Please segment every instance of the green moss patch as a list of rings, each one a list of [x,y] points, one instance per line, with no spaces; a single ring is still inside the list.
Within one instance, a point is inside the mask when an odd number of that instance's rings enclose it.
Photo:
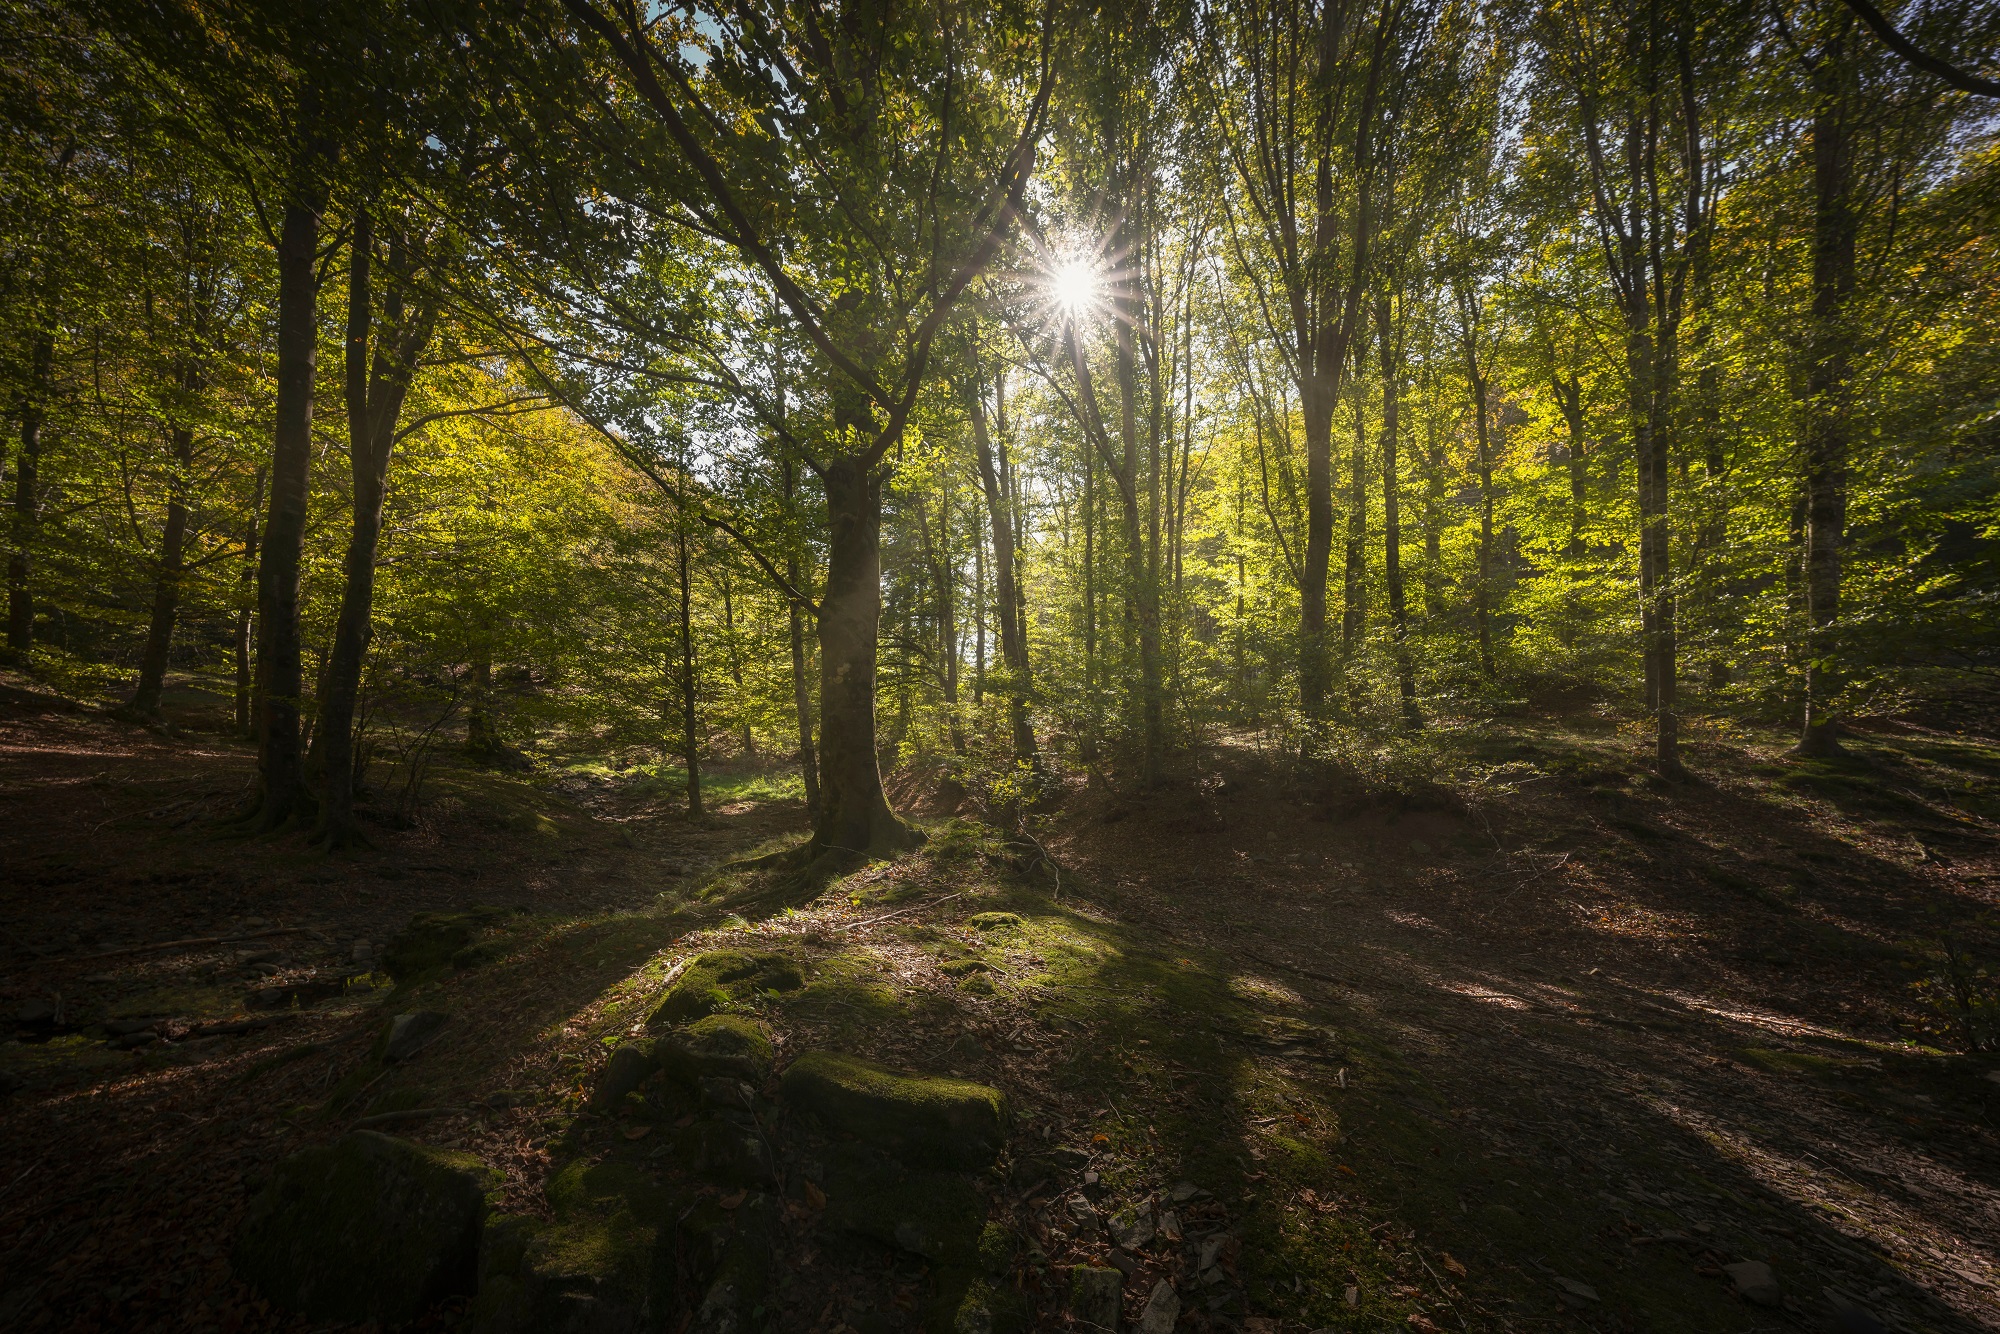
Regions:
[[[783,953],[724,950],[698,955],[664,996],[647,1021],[653,1029],[704,1018],[761,993],[791,991],[803,986],[803,976],[796,962]]]
[[[759,1086],[769,1075],[776,1051],[769,1031],[763,1024],[745,1014],[713,1014],[659,1038],[653,1048],[653,1060],[671,1077],[686,1083],[710,1076],[728,1076]]]
[[[933,1165],[974,1170],[991,1164],[1002,1147],[1007,1119],[1006,1097],[997,1089],[960,1079],[902,1074],[854,1057],[817,1051],[799,1058],[783,1075],[783,1096],[793,1107],[817,1115],[827,1126]]]

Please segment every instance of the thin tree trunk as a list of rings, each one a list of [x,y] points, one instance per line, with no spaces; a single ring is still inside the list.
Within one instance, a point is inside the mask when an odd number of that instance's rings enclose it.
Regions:
[[[1856,227],[1850,187],[1850,149],[1845,113],[1845,68],[1841,38],[1837,34],[1822,53],[1814,76],[1818,98],[1813,124],[1812,151],[1815,197],[1813,291],[1810,361],[1805,387],[1803,448],[1806,492],[1805,569],[1808,639],[1805,666],[1805,713],[1798,753],[1823,757],[1840,752],[1835,700],[1841,684],[1831,635],[1840,610],[1844,532],[1847,497],[1849,342],[1846,308],[1856,282]]]
[[[253,737],[253,722],[256,712],[253,690],[253,660],[256,590],[258,585],[259,519],[263,505],[267,469],[260,466],[257,472],[249,520],[246,525],[240,581],[241,605],[237,613],[234,632],[235,674],[235,723],[237,735],[247,739]]]
[[[986,542],[979,537],[975,522],[972,541],[975,569],[975,583],[972,606],[974,621],[975,656],[973,684],[973,702],[976,708],[984,703],[986,670]]]
[[[144,720],[157,720],[179,607],[188,519],[185,484],[193,462],[193,428],[184,426],[173,428],[170,453],[174,467],[159,554],[151,614],[135,692],[129,707],[131,715]],[[192,391],[198,387],[198,378],[191,374],[184,378],[184,387]]]
[[[732,586],[726,571],[718,571],[717,580],[722,597],[725,616],[724,639],[728,654],[728,663],[738,714],[740,741],[746,762],[753,764],[758,760],[749,711],[745,701],[741,646],[734,623]]]
[[[799,739],[798,757],[809,815],[817,825],[821,807],[818,763],[815,751],[813,710],[809,683],[804,620],[805,611],[796,600],[788,600],[788,622],[794,701]],[[802,568],[795,546],[789,542],[786,557],[786,578],[793,589],[801,589]],[[795,465],[787,459],[783,465],[782,482],[784,499],[789,507],[793,497],[795,484]]]
[[[1383,503],[1384,572],[1401,715],[1405,727],[1414,729],[1422,724],[1415,691],[1413,663],[1408,644],[1408,612],[1401,561],[1399,446],[1401,380],[1400,349],[1392,319],[1390,298],[1386,294],[1377,298],[1376,315],[1380,368],[1383,387],[1383,418],[1381,436]]]
[[[1580,558],[1584,552],[1582,533],[1587,516],[1587,467],[1586,440],[1581,401],[1582,393],[1579,376],[1572,370],[1566,380],[1559,372],[1551,375],[1551,385],[1564,418],[1568,436],[1566,459],[1570,493],[1569,534],[1567,553],[1572,559]]]
[[[1496,673],[1491,627],[1492,562],[1494,530],[1494,501],[1489,431],[1488,385],[1479,369],[1476,353],[1468,346],[1468,353],[1476,429],[1477,466],[1481,490],[1481,517],[1475,597],[1475,613],[1482,672],[1490,680]]]
[[[312,421],[318,348],[318,236],[326,189],[308,180],[284,209],[279,246],[277,395],[269,504],[259,569],[259,645],[258,662],[260,799],[256,814],[262,830],[277,830],[310,811],[313,801],[305,786],[301,742],[303,698],[300,584],[312,442]]]
[[[30,553],[39,525],[38,471],[45,404],[53,374],[54,330],[45,328],[37,334],[31,353],[28,385],[20,404],[20,442],[15,469],[11,541],[7,570],[8,596],[8,648],[16,654],[25,654],[33,643],[34,605],[29,583]]]
[[[864,461],[849,455],[837,458],[826,468],[825,483],[830,529],[828,568],[819,621],[821,660],[821,811],[812,845],[815,851],[879,855],[911,846],[914,833],[890,810],[882,787],[876,743],[875,689],[877,640],[880,614],[880,479]]]
[[[400,281],[392,281],[381,307],[381,332],[370,341],[374,312],[371,269],[374,238],[366,211],[356,214],[350,248],[350,276],[345,375],[352,481],[352,521],[344,568],[344,585],[322,691],[316,733],[322,760],[322,797],[316,834],[332,851],[361,839],[353,813],[356,780],[353,729],[363,664],[372,634],[372,600],[388,473],[402,407],[435,318],[428,304],[406,320]],[[400,279],[407,260],[400,236],[391,243],[392,278]]]
[[[1138,500],[1138,393],[1133,328],[1139,313],[1137,295],[1131,291],[1134,280],[1127,279],[1116,302],[1121,315],[1115,320],[1114,345],[1120,401],[1121,474],[1118,478],[1125,526],[1128,597],[1137,632],[1140,672],[1141,754],[1140,785],[1148,788],[1159,780],[1164,749],[1164,718],[1160,642],[1159,597],[1155,565],[1148,551]]]
[[[1004,377],[996,383],[997,419],[1003,432],[997,442],[989,433],[985,410],[983,385],[974,384],[969,398],[978,468],[987,505],[994,560],[995,597],[1000,617],[1000,649],[1007,672],[1009,723],[1016,760],[1033,760],[1036,755],[1036,743],[1028,715],[1030,675],[1024,629],[1018,610],[1015,538],[1012,508],[1001,482],[1008,469],[1004,422]],[[1089,558],[1086,536],[1086,563]]]
[[[1365,398],[1360,377],[1357,373],[1354,398],[1355,426],[1350,458],[1350,474],[1343,577],[1342,651],[1344,659],[1351,660],[1357,649],[1366,623],[1365,578],[1367,511],[1367,480]],[[1356,350],[1357,359],[1366,359],[1365,337]]]
[[[681,668],[680,679],[683,755],[686,770],[688,813],[691,819],[699,819],[703,814],[700,768],[700,738],[698,728],[696,659],[692,626],[692,606],[689,557],[684,514],[676,533],[680,607]]]

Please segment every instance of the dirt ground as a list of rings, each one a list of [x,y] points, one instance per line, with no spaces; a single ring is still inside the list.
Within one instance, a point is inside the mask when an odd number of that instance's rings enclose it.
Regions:
[[[717,808],[695,825],[658,794],[599,771],[548,781],[442,769],[416,828],[374,830],[375,850],[331,862],[294,839],[243,842],[217,832],[251,779],[248,751],[210,736],[174,739],[18,698],[0,710],[0,1003],[25,1017],[0,1061],[0,1329],[299,1328],[229,1278],[229,1242],[246,1198],[280,1156],[386,1108],[442,1109],[395,1132],[473,1150],[507,1175],[507,1207],[532,1212],[555,1153],[638,1153],[645,1130],[595,1125],[579,1111],[612,1040],[631,1030],[670,964],[709,944],[753,937],[796,952],[820,981],[767,1013],[785,1052],[828,1045],[1000,1084],[1017,1107],[1017,1170],[992,1205],[1030,1244],[1016,1277],[1047,1328],[1063,1327],[1054,1274],[1083,1261],[1126,1268],[1128,1316],[1162,1277],[1187,1293],[1182,1327],[1208,1329],[1956,1330],[2000,1327],[2000,1060],[1950,1054],[1920,989],[1948,935],[1968,957],[1992,959],[2000,749],[1983,739],[1886,726],[1857,738],[1852,761],[1806,766],[1782,759],[1779,738],[1714,728],[1690,746],[1699,783],[1663,788],[1642,775],[1640,743],[1609,716],[1516,723],[1482,740],[1477,782],[1388,801],[1312,785],[1236,737],[1160,793],[1076,788],[1039,833],[1058,875],[984,827],[936,818],[929,850],[782,906],[722,863],[802,830],[800,805],[725,770]],[[820,1254],[803,1209],[778,1321],[783,1329],[912,1328],[917,1272]],[[405,992],[368,970],[371,954],[416,912],[516,908],[495,961]],[[382,1016],[421,1004],[454,1014],[446,1042],[382,1086],[352,1086]],[[1138,1242],[1093,1220],[1171,1207],[1186,1246]],[[1747,1301],[1726,1266],[1765,1262],[1782,1290],[1773,1306]],[[975,930],[967,915],[999,907],[1021,918],[1006,936]]]

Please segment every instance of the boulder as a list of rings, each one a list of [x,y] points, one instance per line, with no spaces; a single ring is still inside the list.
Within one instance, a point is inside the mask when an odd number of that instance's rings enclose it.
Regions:
[[[318,1320],[408,1322],[436,1301],[473,1293],[477,1277],[481,1232],[494,1175],[473,1158],[366,1131],[354,1131],[333,1145],[307,1149],[283,1161],[243,1219],[232,1261],[236,1275],[278,1305]]]
[[[597,1115],[613,1115],[627,1095],[638,1089],[658,1068],[653,1053],[637,1043],[626,1043],[613,1050],[590,1101],[590,1110]]]
[[[1781,1287],[1769,1265],[1756,1261],[1746,1261],[1724,1266],[1724,1272],[1730,1277],[1739,1293],[1753,1303],[1764,1306],[1776,1307],[1782,1304],[1783,1296]]]
[[[730,1077],[759,1087],[769,1076],[776,1049],[768,1029],[753,1018],[739,1014],[713,1014],[658,1038],[652,1049],[653,1060],[669,1077],[691,1086],[708,1077]]]
[[[969,1269],[979,1260],[988,1204],[966,1177],[944,1173],[914,1173],[895,1179],[855,1183],[830,1193],[826,1219],[834,1227],[945,1266]]]
[[[815,1051],[792,1063],[783,1076],[782,1095],[790,1105],[815,1115],[830,1128],[851,1134],[923,1165],[977,1171],[992,1164],[1003,1145],[1007,1116],[1006,1096],[995,1088],[960,1079],[902,1074],[856,1057]]]
[[[782,953],[726,950],[705,953],[692,960],[649,1017],[648,1026],[656,1030],[710,1016],[760,992],[797,990],[804,982],[797,963]]]
[[[1179,1318],[1181,1307],[1180,1299],[1171,1282],[1163,1278],[1155,1284],[1140,1318],[1139,1334],[1171,1334]]]
[[[697,1122],[684,1133],[681,1142],[683,1152],[698,1175],[717,1183],[762,1186],[774,1185],[777,1178],[776,1165],[766,1138],[754,1127],[724,1117]]]
[[[397,1064],[407,1060],[435,1040],[449,1018],[448,1014],[439,1011],[421,1010],[396,1015],[386,1023],[378,1036],[373,1053],[376,1060],[383,1064]]]
[[[929,1325],[934,1334],[1025,1334],[1032,1326],[1033,1314],[1024,1296],[1012,1288],[982,1276],[947,1271],[937,1274],[938,1296]]]

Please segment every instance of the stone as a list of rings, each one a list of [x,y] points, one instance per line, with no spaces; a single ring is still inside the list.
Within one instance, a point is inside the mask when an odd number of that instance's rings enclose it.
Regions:
[[[1178,1204],[1185,1203],[1199,1195],[1204,1195],[1208,1193],[1192,1183],[1187,1181],[1181,1181],[1174,1186],[1169,1193],[1168,1197],[1171,1202]]]
[[[1135,1251],[1149,1244],[1155,1236],[1156,1224],[1150,1205],[1143,1204],[1135,1207],[1128,1207],[1114,1212],[1106,1222],[1115,1244],[1127,1250]]]
[[[700,1079],[699,1086],[701,1101],[707,1106],[749,1112],[755,1110],[755,1091],[750,1085],[739,1079],[726,1076],[708,1076]]]
[[[1744,1261],[1724,1266],[1723,1270],[1732,1280],[1739,1294],[1755,1304],[1777,1308],[1782,1302],[1782,1289],[1769,1265],[1758,1261]]]
[[[703,1077],[726,1076],[760,1087],[769,1076],[776,1048],[768,1029],[754,1018],[740,1014],[713,1014],[664,1035],[654,1043],[652,1055],[659,1067],[680,1082],[696,1086]]]
[[[814,1114],[831,1129],[849,1133],[924,1166],[979,1170],[991,1165],[1003,1146],[1008,1113],[1005,1095],[995,1088],[960,1079],[903,1074],[851,1056],[816,1051],[800,1058],[785,1071],[781,1087],[784,1099],[798,1110]]]
[[[1179,1318],[1181,1307],[1180,1299],[1171,1282],[1162,1279],[1154,1286],[1143,1312],[1138,1326],[1139,1334],[1171,1334]]]
[[[373,960],[375,951],[372,943],[365,939],[355,941],[350,953],[350,961],[359,964],[368,963]]]
[[[14,1018],[16,1023],[29,1026],[41,1026],[53,1024],[57,1017],[57,1007],[46,999],[34,998],[24,1002],[15,1009]]]
[[[941,1334],[1025,1334],[1031,1325],[1032,1314],[1024,1297],[1009,1286],[997,1283],[985,1277],[945,1273],[938,1276],[939,1299],[930,1326]]]
[[[940,971],[949,976],[962,978],[972,974],[987,972],[991,970],[989,964],[977,958],[959,958],[945,961],[939,965]]]
[[[1599,1295],[1592,1285],[1560,1276],[1555,1276],[1553,1282],[1567,1294],[1585,1301],[1595,1302],[1600,1300]]]
[[[946,1266],[970,1270],[979,1256],[988,1205],[969,1180],[956,1174],[919,1172],[869,1188],[858,1183],[830,1195],[826,1218],[834,1227]]]
[[[991,911],[975,914],[967,919],[968,925],[981,932],[1020,927],[1023,923],[1021,918],[1017,913],[1001,911]]]
[[[333,1145],[309,1148],[283,1161],[245,1214],[231,1262],[236,1275],[276,1304],[315,1319],[403,1324],[440,1300],[472,1294],[477,1278],[481,1232],[496,1177],[474,1158],[366,1131],[353,1131]]]
[[[1116,1334],[1121,1320],[1124,1275],[1116,1269],[1079,1266],[1072,1271],[1068,1307],[1074,1320],[1084,1328]]]
[[[400,984],[442,969],[449,965],[454,954],[472,943],[475,936],[490,917],[475,913],[425,913],[414,916],[409,925],[381,950],[379,960],[384,969]]]
[[[450,1017],[443,1012],[423,1010],[395,1015],[385,1026],[377,1041],[375,1055],[383,1064],[397,1064],[409,1059],[434,1041]]]
[[[730,1120],[719,1118],[698,1122],[682,1135],[682,1146],[695,1172],[706,1179],[725,1184],[764,1186],[775,1184],[777,1177],[776,1165],[768,1141],[753,1125],[740,1125]]]
[[[726,950],[707,952],[693,959],[654,1009],[647,1022],[655,1030],[704,1018],[762,992],[797,990],[804,982],[799,966],[783,953]]]
[[[616,1048],[609,1059],[591,1098],[590,1110],[597,1115],[613,1115],[627,1095],[638,1089],[658,1068],[651,1051],[636,1043],[625,1043]]]

